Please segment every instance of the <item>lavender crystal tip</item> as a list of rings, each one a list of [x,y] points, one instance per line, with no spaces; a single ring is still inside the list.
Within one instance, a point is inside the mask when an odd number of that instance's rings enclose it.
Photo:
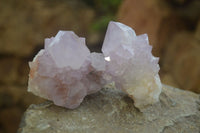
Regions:
[[[156,103],[159,99],[162,87],[158,73],[160,69],[158,63],[159,58],[154,57],[151,52],[152,48],[149,43],[147,34],[136,36],[135,31],[131,28],[121,23],[111,21],[108,26],[108,27],[102,49],[102,53],[91,53],[85,43],[85,38],[79,37],[72,31],[59,31],[55,37],[45,39],[45,46],[35,57],[32,62],[29,63],[30,68],[28,90],[29,91],[36,95],[52,101],[57,105],[72,109],[78,107],[81,103],[86,95],[94,93],[98,91],[107,84],[114,82],[117,88],[121,89],[129,95],[134,101],[134,105],[140,109],[147,105]]]

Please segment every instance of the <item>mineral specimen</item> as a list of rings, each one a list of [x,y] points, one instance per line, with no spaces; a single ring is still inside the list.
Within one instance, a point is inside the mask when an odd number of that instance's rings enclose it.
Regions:
[[[32,62],[29,63],[30,69],[28,90],[34,94],[52,101],[57,105],[72,109],[78,107],[86,95],[97,92],[105,85],[109,83],[114,82],[117,88],[121,89],[127,93],[134,101],[135,107],[141,108],[148,104],[152,104],[158,101],[162,86],[160,80],[158,73],[159,69],[158,60],[160,59],[154,57],[151,53],[152,48],[149,44],[147,34],[136,36],[134,30],[123,24],[116,22],[110,22],[108,28],[103,45],[102,50],[103,53],[91,53],[85,44],[85,38],[78,37],[74,32],[68,31],[59,31],[55,37],[45,39],[45,45],[44,49],[40,50]]]
[[[88,94],[94,93],[101,89],[104,84],[104,79],[101,78],[101,74],[105,69],[105,63],[103,55],[98,53],[90,53],[89,49],[86,47],[84,38],[79,38],[74,32],[68,31],[59,31],[55,38],[45,39],[45,48],[38,53],[32,62],[29,63],[30,67],[29,81],[28,90],[36,95],[53,101],[57,105],[62,106],[73,109],[80,105],[84,97]]]
[[[152,48],[149,44],[148,38],[147,34],[136,36],[136,35],[133,29],[121,23],[117,22],[112,22],[112,20],[109,24],[106,34],[102,49],[103,54],[109,59],[106,63],[106,74],[110,75],[115,83],[117,87],[125,91],[134,101],[135,107],[141,108],[148,104],[152,104],[158,101],[162,86],[160,80],[158,73],[159,69],[160,69],[158,63],[159,58],[154,57],[151,53]]]

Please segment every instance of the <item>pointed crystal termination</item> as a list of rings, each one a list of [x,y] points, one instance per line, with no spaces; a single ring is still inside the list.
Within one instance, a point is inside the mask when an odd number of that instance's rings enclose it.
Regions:
[[[53,101],[56,105],[61,106],[72,109],[78,107],[82,101],[84,97],[88,94],[94,93],[100,90],[104,85],[104,81],[101,77],[102,72],[105,71],[105,63],[103,55],[99,53],[90,53],[89,49],[85,46],[85,38],[79,38],[74,32],[68,31],[59,31],[56,36],[45,40],[45,48],[38,53],[35,57],[33,61],[29,63],[30,69],[29,79],[28,90],[36,95],[47,99]]]
[[[134,101],[135,106],[141,109],[147,105],[155,103],[159,100],[159,96],[161,92],[162,86],[158,73],[160,68],[158,64],[159,58],[154,57],[151,52],[152,48],[149,44],[148,38],[147,34],[136,36],[136,35],[133,29],[121,23],[117,22],[112,22],[112,20],[109,24],[106,34],[102,49],[103,54],[109,59],[106,63],[106,73],[115,81],[116,87],[121,89],[127,93]]]

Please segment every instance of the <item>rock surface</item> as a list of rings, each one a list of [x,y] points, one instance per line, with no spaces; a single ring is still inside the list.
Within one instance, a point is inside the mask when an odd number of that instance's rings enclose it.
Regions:
[[[31,105],[26,112],[22,120],[19,128],[18,133],[33,133],[37,132],[44,133],[59,133],[74,132],[79,133],[85,132],[90,133],[101,133],[105,132],[114,133],[169,133],[173,132],[176,133],[200,133],[200,96],[194,93],[177,89],[169,86],[163,85],[163,89],[160,98],[160,102],[152,106],[149,106],[141,112],[135,108],[131,99],[127,95],[122,92],[118,90],[109,88],[103,89],[99,92],[86,97],[80,107],[74,110],[71,110],[53,105],[51,102],[46,102],[42,104],[38,105]]]

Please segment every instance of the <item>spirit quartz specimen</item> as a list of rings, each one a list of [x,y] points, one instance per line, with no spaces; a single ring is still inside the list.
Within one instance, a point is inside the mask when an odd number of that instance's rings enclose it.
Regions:
[[[107,60],[109,59],[106,64],[106,74],[110,75],[115,83],[117,88],[119,88],[126,92],[134,101],[135,106],[142,109],[145,105],[152,104],[158,101],[162,86],[158,73],[160,68],[158,64],[159,58],[154,57],[151,52],[152,48],[149,44],[148,38],[147,34],[136,36],[135,31],[131,28],[121,23],[117,22],[113,22],[111,21],[108,26],[108,27],[103,45],[102,51]]]
[[[149,44],[147,34],[136,36],[136,35],[133,29],[121,23],[110,21],[102,49],[103,54],[101,53],[91,53],[85,44],[85,38],[78,37],[74,32],[68,31],[59,31],[55,37],[45,39],[45,46],[35,57],[32,62],[29,63],[30,69],[28,90],[36,95],[53,101],[57,105],[72,109],[78,107],[86,95],[97,92],[107,83],[114,82],[117,88],[121,89],[129,95],[134,101],[135,107],[142,108],[147,105],[157,102],[160,94],[162,87],[158,73],[159,70],[158,59],[151,54],[152,47]]]
[[[79,38],[74,32],[68,31],[59,31],[57,35],[53,39],[53,37],[49,39],[45,39],[45,48],[38,53],[32,62],[29,63],[30,69],[28,90],[36,95],[53,101],[57,105],[73,109],[80,105],[84,97],[88,94],[94,93],[100,90],[104,84],[104,79],[101,78],[102,71],[105,71],[105,61],[103,55],[99,53],[90,53],[89,49],[86,47],[84,38]]]

